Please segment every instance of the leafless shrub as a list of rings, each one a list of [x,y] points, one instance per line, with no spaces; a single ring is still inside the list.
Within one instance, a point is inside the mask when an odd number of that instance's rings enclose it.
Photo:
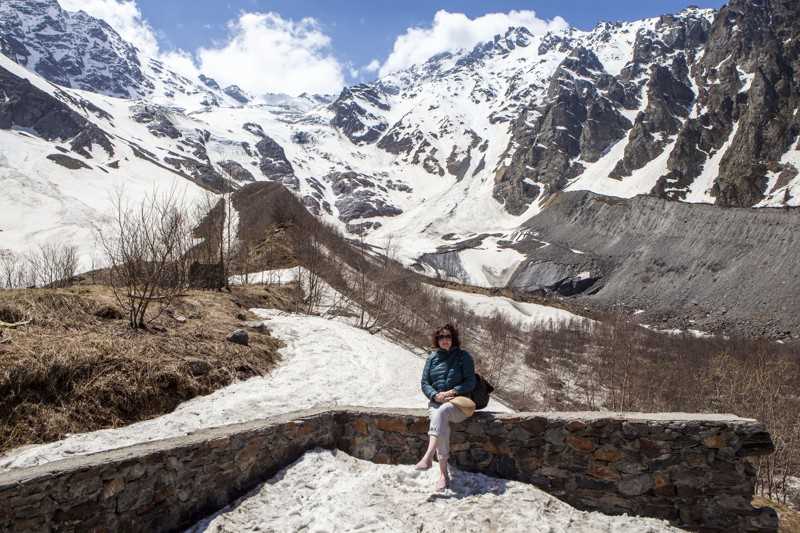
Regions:
[[[111,230],[100,228],[96,231],[110,271],[110,282],[117,300],[128,315],[130,327],[137,329],[143,328],[170,306],[173,300],[185,287],[187,276],[187,253],[190,246],[191,226],[180,197],[174,189],[164,194],[154,192],[146,196],[138,203],[130,206],[122,192],[118,191],[113,199],[114,221]],[[148,317],[148,309],[156,311]]]
[[[0,287],[10,288],[31,287],[44,287],[61,288],[69,286],[74,281],[78,266],[78,254],[77,247],[70,245],[51,243],[44,243],[22,255],[11,252],[5,252],[0,255]]]
[[[323,280],[320,273],[325,269],[325,257],[324,246],[322,242],[320,227],[310,228],[310,230],[301,241],[297,243],[297,253],[298,259],[305,267],[298,277],[298,282],[305,292],[304,313],[311,314],[319,309],[323,296]]]
[[[488,336],[488,341],[492,348],[492,356],[490,364],[488,367],[488,379],[494,383],[500,383],[503,372],[507,365],[512,351],[515,347],[514,333],[519,331],[519,328],[514,324],[503,314],[498,311],[488,318],[484,328]]]
[[[0,287],[8,289],[20,287],[25,276],[24,271],[24,266],[19,256],[10,250],[2,250],[0,253]]]

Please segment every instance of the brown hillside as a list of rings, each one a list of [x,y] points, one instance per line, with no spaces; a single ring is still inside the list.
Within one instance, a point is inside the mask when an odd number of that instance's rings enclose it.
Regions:
[[[97,286],[81,286],[63,290],[47,289],[0,291],[0,317],[32,319],[30,324],[15,328],[0,328],[0,452],[22,445],[58,440],[66,434],[122,426],[170,412],[180,403],[196,396],[208,394],[237,380],[269,373],[279,359],[280,340],[250,328],[250,346],[242,346],[225,341],[231,331],[244,325],[250,306],[292,309],[297,294],[295,286],[234,288],[231,292],[189,291],[180,297],[168,314],[160,317],[148,331],[132,331],[124,318],[109,318],[116,304],[109,288]]]

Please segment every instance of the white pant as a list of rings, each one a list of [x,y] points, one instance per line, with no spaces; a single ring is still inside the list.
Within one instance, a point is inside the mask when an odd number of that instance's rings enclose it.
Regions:
[[[438,437],[436,449],[437,456],[440,463],[446,462],[449,456],[450,423],[457,423],[461,422],[467,418],[462,411],[453,404],[449,402],[441,404],[432,400],[429,403],[430,426],[428,434],[434,436]]]

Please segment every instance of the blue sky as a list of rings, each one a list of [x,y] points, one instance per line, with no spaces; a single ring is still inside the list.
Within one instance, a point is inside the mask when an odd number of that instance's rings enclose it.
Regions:
[[[387,58],[396,37],[412,26],[429,26],[437,10],[463,13],[472,18],[492,12],[507,12],[513,10],[533,10],[540,18],[549,19],[559,15],[573,26],[588,30],[602,20],[634,20],[679,11],[689,5],[718,8],[725,2],[718,0],[703,1],[699,0],[561,0],[557,1],[471,0],[408,1],[386,0],[358,1],[348,0],[199,0],[191,2],[191,8],[187,9],[187,0],[139,0],[138,4],[144,16],[157,31],[165,46],[192,49],[209,44],[212,40],[225,38],[225,23],[243,11],[276,12],[285,18],[296,20],[312,16],[331,38],[337,58],[357,65],[366,64],[375,57]]]
[[[81,9],[106,20],[126,38],[151,55],[158,55],[186,75],[200,71],[215,77],[224,84],[237,83],[250,92],[277,92],[298,93],[304,87],[313,92],[336,92],[344,85],[367,80],[413,64],[442,51],[471,47],[512,25],[524,25],[536,34],[570,26],[588,30],[600,21],[633,20],[677,12],[690,5],[718,8],[723,4],[722,0],[481,0],[405,0],[148,0],[58,0],[67,10]]]

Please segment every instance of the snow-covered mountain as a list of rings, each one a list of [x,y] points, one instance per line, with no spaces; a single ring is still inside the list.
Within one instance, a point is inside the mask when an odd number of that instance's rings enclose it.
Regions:
[[[105,22],[89,15],[83,11],[71,12],[63,10],[56,0],[4,0],[0,5],[0,53],[57,85],[120,98],[143,98],[154,102],[175,105],[191,110],[200,106],[247,104],[251,97],[236,86],[222,88],[213,79],[202,76],[198,79],[191,80],[174,72],[157,59],[147,57],[125,40]]]
[[[733,1],[718,12],[690,7],[678,14],[625,23],[602,23],[590,32],[571,29],[538,35],[517,27],[469,50],[443,54],[370,83],[345,88],[339,96],[246,95],[236,87],[222,88],[211,78],[186,79],[124,41],[110,26],[83,13],[64,12],[55,0],[5,0],[0,7],[0,79],[5,101],[0,102],[0,236],[3,248],[21,248],[54,235],[80,241],[89,254],[86,226],[101,218],[101,196],[117,183],[144,190],[154,181],[189,183],[193,195],[255,180],[279,181],[299,196],[310,211],[379,246],[392,237],[402,261],[430,274],[438,273],[479,285],[504,286],[531,255],[524,250],[547,244],[521,225],[544,209],[559,191],[587,190],[625,198],[648,193],[672,200],[734,206],[779,206],[800,204],[799,108],[800,104],[800,4],[789,0]]]

